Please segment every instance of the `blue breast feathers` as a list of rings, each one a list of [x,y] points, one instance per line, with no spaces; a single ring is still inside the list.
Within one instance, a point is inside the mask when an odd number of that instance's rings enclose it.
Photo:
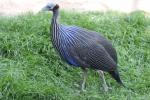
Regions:
[[[64,59],[65,61],[71,65],[78,67],[79,65],[75,60],[73,57],[74,56],[70,54],[70,49],[68,48],[70,48],[72,44],[71,41],[72,41],[69,35],[67,34],[66,36],[66,34],[62,36],[61,41],[61,46],[62,50],[61,51],[61,55]]]
[[[62,55],[65,61],[69,64],[74,66],[79,67],[79,65],[75,60],[75,59],[71,57],[68,53],[69,51],[66,49],[63,54],[64,55]]]
[[[74,66],[79,67],[79,65],[75,62],[76,61],[70,58],[68,58],[67,61],[69,64]]]

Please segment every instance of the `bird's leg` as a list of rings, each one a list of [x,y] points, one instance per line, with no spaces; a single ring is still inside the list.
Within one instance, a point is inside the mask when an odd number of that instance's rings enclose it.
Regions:
[[[87,77],[87,69],[84,68],[83,70],[82,68],[83,72],[82,76],[83,78],[81,86],[81,90],[84,91],[85,91],[85,85]]]
[[[108,87],[106,83],[103,71],[99,70],[97,72],[99,73],[100,79],[101,79],[103,83],[102,84],[103,87],[105,92],[107,92],[109,88]]]

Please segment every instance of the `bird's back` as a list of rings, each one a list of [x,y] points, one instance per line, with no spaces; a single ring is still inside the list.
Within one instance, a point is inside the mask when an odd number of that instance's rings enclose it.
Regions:
[[[113,59],[117,64],[117,55],[116,51],[113,47],[111,43],[111,42],[101,35],[99,33],[92,31],[82,28],[75,26],[68,26],[67,29],[68,30],[72,33],[77,34],[75,35],[81,36],[87,39],[87,40],[96,42],[97,44],[101,44],[112,58],[113,58]]]

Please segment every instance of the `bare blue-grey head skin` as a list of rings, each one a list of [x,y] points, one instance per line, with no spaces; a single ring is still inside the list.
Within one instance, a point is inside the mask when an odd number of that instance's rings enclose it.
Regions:
[[[53,3],[48,3],[44,8],[43,6],[42,11],[53,11],[56,6],[58,6],[58,5]]]
[[[87,68],[91,68],[92,69],[97,70],[100,75],[101,80],[102,78],[103,83],[103,87],[105,91],[108,91],[108,89],[104,76],[103,71],[107,72],[120,84],[124,86],[120,78],[120,76],[117,68],[117,55],[116,51],[113,47],[110,41],[109,41],[104,37],[98,33],[93,31],[89,30],[76,26],[67,26],[59,24],[57,20],[58,15],[59,5],[57,4],[48,3],[42,10],[45,11],[51,11],[53,12],[53,16],[51,20],[51,25],[52,41],[54,47],[59,54],[61,58],[69,64],[74,66],[77,67],[81,67],[83,70],[83,81],[81,87],[81,88],[84,92],[86,78],[87,74]]]

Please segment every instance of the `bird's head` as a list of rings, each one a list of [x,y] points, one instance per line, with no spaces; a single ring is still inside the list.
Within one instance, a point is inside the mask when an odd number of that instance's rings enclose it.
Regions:
[[[49,3],[44,7],[43,6],[42,11],[54,11],[58,9],[59,9],[59,5],[57,4]]]

